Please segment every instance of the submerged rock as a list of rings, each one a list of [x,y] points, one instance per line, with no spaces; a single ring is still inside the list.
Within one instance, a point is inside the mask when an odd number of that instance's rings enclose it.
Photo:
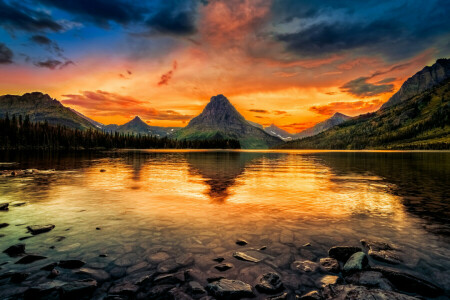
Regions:
[[[6,227],[10,225],[7,223],[0,223],[0,229]]]
[[[341,282],[342,281],[340,277],[333,275],[327,275],[323,277],[319,280],[320,285],[323,287],[330,285],[335,285]]]
[[[136,285],[130,282],[125,281],[125,282],[114,283],[110,288],[108,291],[109,294],[118,295],[123,295],[132,296],[137,293],[138,289],[139,291],[139,286]]]
[[[18,244],[11,246],[2,252],[5,253],[11,257],[15,257],[20,256],[25,254],[25,244]]]
[[[299,299],[304,300],[319,300],[323,299],[319,292],[316,290],[312,291],[311,291],[306,294],[302,295]]]
[[[391,264],[399,264],[404,261],[400,258],[399,252],[401,252],[396,248],[384,242],[379,241],[375,241],[361,240],[362,245],[368,250],[368,255],[373,258],[380,261]]]
[[[21,272],[17,272],[13,274],[12,274],[10,278],[10,281],[13,283],[20,283],[26,279],[30,274],[31,273]]]
[[[214,268],[222,272],[226,271],[234,267],[234,265],[229,263],[224,263],[214,266]]]
[[[80,260],[63,260],[58,263],[59,268],[60,267],[66,269],[76,269],[80,268],[85,265],[85,262]]]
[[[29,264],[39,260],[45,259],[48,257],[38,255],[28,254],[20,259],[19,261],[15,262],[15,264]]]
[[[226,258],[220,257],[216,257],[218,258],[214,258],[213,261],[215,261],[219,263],[223,262],[225,259]]]
[[[244,246],[248,244],[248,243],[247,241],[242,239],[238,239],[236,242],[237,245]]]
[[[60,299],[75,300],[82,299],[85,297],[89,297],[95,290],[97,286],[97,282],[93,279],[88,279],[84,280],[80,280],[71,282],[63,285],[60,289]]]
[[[27,228],[31,233],[31,234],[35,235],[43,233],[50,231],[55,228],[55,225],[51,224],[47,224],[49,225],[33,225],[27,226]]]
[[[265,299],[268,300],[284,300],[288,299],[288,295],[290,295],[286,292],[283,293],[279,295],[271,296]]]
[[[323,293],[323,298],[327,300],[329,299],[338,300],[356,300],[369,299],[392,300],[419,300],[419,298],[414,297],[406,295],[391,291],[386,291],[378,289],[367,289],[366,287],[349,285],[340,285],[342,286],[325,287]]]
[[[39,284],[28,289],[24,294],[24,298],[25,300],[48,299],[59,299],[59,290],[62,286],[66,284],[65,282],[64,282],[56,280],[48,282],[47,282],[40,284]]]
[[[306,272],[315,272],[318,268],[318,264],[314,262],[307,260],[303,261],[294,261],[291,265],[291,269],[295,271]]]
[[[368,266],[368,259],[365,253],[363,252],[357,252],[352,255],[345,264],[343,268],[343,272],[347,274],[358,271],[362,270]]]
[[[339,273],[340,269],[340,267],[339,263],[336,259],[329,257],[325,258],[321,258],[320,260],[320,264],[323,270],[333,273]]]
[[[100,282],[106,281],[110,279],[110,274],[105,271],[101,269],[82,268],[81,267],[77,273],[78,274],[88,276]]]
[[[206,294],[206,290],[198,282],[194,281],[190,281],[188,284],[188,290],[189,290],[191,294],[196,295],[201,295]]]
[[[389,280],[384,277],[382,273],[373,271],[363,271],[361,272],[357,272],[349,276],[345,276],[345,281],[352,284],[365,286],[371,288],[379,288],[385,290],[393,290],[392,285]]]
[[[261,261],[261,260],[250,255],[244,252],[243,252],[238,251],[233,253],[233,257],[238,258],[236,259],[247,261],[256,263]]]
[[[257,290],[263,293],[272,294],[276,293],[282,290],[283,288],[283,284],[280,277],[277,273],[270,272],[263,275],[259,278],[259,282],[256,286]]]
[[[253,297],[255,296],[252,290],[252,287],[248,284],[238,280],[221,279],[211,283],[207,285],[206,289],[214,296],[220,298],[234,299],[238,299],[246,297]]]
[[[170,274],[163,274],[156,277],[155,278],[153,281],[155,284],[177,284],[185,282],[185,275],[183,271],[181,271],[176,273]]]
[[[9,209],[9,203],[0,203],[0,210],[5,211]]]
[[[183,291],[179,288],[171,288],[173,289],[169,290],[168,295],[169,295],[171,299],[182,300],[193,300],[193,298],[192,297],[188,295]]]
[[[329,257],[337,259],[339,261],[346,262],[353,254],[357,252],[361,252],[363,250],[359,247],[347,246],[337,246],[330,248],[328,252],[329,256]]]

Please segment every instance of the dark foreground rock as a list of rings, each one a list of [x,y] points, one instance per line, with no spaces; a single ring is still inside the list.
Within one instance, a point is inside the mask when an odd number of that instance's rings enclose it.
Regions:
[[[378,241],[371,241],[362,239],[361,242],[364,247],[368,250],[368,255],[374,259],[387,263],[392,264],[399,264],[403,262],[400,256],[400,252],[397,248],[390,245],[384,242]]]
[[[321,258],[320,260],[320,264],[322,269],[328,272],[335,273],[339,273],[340,269],[340,267],[339,263],[336,259],[329,257],[325,258]]]
[[[221,280],[208,284],[206,288],[209,293],[218,298],[234,299],[238,299],[246,297],[253,297],[255,296],[250,285],[241,281],[235,280],[221,279]]]
[[[244,246],[248,244],[248,243],[247,241],[242,239],[238,239],[236,242],[237,245]]]
[[[50,231],[55,228],[55,225],[51,224],[47,224],[49,225],[35,225],[27,226],[27,228],[31,233],[31,234],[35,235],[43,233]]]
[[[85,265],[85,262],[80,260],[63,260],[58,263],[59,268],[60,267],[66,269],[75,269],[80,268]]]
[[[385,290],[391,290],[393,289],[392,285],[388,279],[384,277],[381,272],[371,271],[363,271],[361,272],[357,272],[345,277],[345,281],[350,284],[359,285],[365,286],[371,288],[377,288]]]
[[[363,250],[359,247],[347,246],[337,246],[330,248],[328,252],[329,256],[329,257],[337,259],[339,261],[346,262],[353,254],[357,252],[361,252]]]
[[[0,223],[0,229],[6,227],[10,225],[7,223]]]
[[[214,268],[222,272],[226,271],[234,267],[234,265],[229,263],[224,263],[214,266]]]
[[[5,211],[9,209],[9,203],[0,203],[0,211]]]
[[[19,261],[15,262],[15,264],[29,264],[39,260],[45,259],[48,257],[38,255],[28,254],[20,259]]]
[[[376,267],[371,270],[382,273],[393,285],[396,289],[402,291],[412,293],[416,293],[423,296],[430,297],[435,297],[443,294],[443,290],[434,284],[410,274],[402,272],[398,270],[393,269],[384,267]]]
[[[55,280],[54,281],[43,283],[33,287],[29,288],[24,294],[24,299],[27,300],[54,299],[59,299],[59,289],[66,283],[61,281]]]
[[[360,271],[367,267],[368,265],[368,259],[365,253],[363,252],[359,252],[355,253],[348,259],[343,268],[343,273],[345,274],[349,274],[353,272]]]
[[[2,252],[5,253],[11,257],[15,257],[20,256],[25,254],[25,244],[18,244],[11,246]]]
[[[88,279],[84,280],[81,280],[68,283],[64,285],[60,288],[60,300],[76,300],[85,298],[90,297],[95,290],[97,286],[97,282],[92,279]]]
[[[275,294],[283,289],[283,284],[280,277],[277,273],[270,272],[263,275],[259,277],[259,282],[256,286],[257,290],[263,293],[271,294]]]
[[[339,300],[360,300],[364,299],[395,300],[419,300],[419,298],[414,297],[406,295],[391,291],[386,291],[378,289],[367,289],[366,287],[349,285],[343,285],[341,286],[329,286],[324,288],[323,295],[323,299],[328,300],[328,299]]]

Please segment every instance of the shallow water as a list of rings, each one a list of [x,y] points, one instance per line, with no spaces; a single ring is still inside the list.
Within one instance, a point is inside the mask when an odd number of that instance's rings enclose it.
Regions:
[[[55,224],[55,230],[24,240],[28,252],[43,255],[49,258],[29,265],[18,265],[7,254],[0,253],[1,272],[28,269],[32,273],[50,262],[66,259],[81,259],[87,262],[86,267],[103,269],[109,272],[115,268],[126,269],[141,262],[144,269],[154,269],[157,265],[147,258],[157,252],[167,252],[171,258],[191,252],[195,260],[194,267],[209,276],[220,275],[232,279],[256,280],[252,274],[251,263],[236,260],[231,255],[233,251],[267,246],[265,254],[275,257],[269,266],[286,277],[290,276],[289,264],[296,259],[318,260],[327,256],[327,250],[334,245],[358,245],[361,238],[387,241],[402,249],[404,264],[396,267],[414,273],[450,291],[450,152],[347,152],[301,151],[266,152],[236,151],[207,152],[202,151],[120,151],[112,152],[57,154],[4,153],[0,156],[0,170],[23,169],[39,169],[38,174],[0,177],[0,202],[10,202],[9,212],[0,212],[0,223],[10,223],[8,227],[0,229],[2,249],[19,242],[19,238],[29,236],[25,227],[34,224]],[[235,267],[221,274],[212,267],[216,264],[211,258],[222,256]],[[310,274],[310,280],[302,279],[301,289],[312,290],[321,274]],[[250,243],[242,248],[234,243],[240,237]],[[372,260],[371,265],[386,265]],[[12,206],[20,202],[27,202],[22,206]],[[57,236],[66,237],[59,242]]]

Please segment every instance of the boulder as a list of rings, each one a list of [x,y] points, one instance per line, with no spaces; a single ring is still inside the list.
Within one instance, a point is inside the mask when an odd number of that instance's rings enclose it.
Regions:
[[[20,259],[19,261],[15,262],[15,264],[29,264],[39,260],[45,259],[48,257],[38,255],[28,254]]]
[[[419,298],[414,297],[406,295],[391,291],[386,291],[378,289],[368,289],[362,286],[344,285],[339,286],[328,286],[324,288],[323,293],[323,299],[328,300],[357,300],[368,299],[391,300],[419,300]]]
[[[335,273],[339,273],[340,269],[340,267],[339,263],[336,259],[329,257],[325,258],[321,258],[319,263],[320,263],[322,269],[328,272]]]
[[[362,251],[363,250],[359,247],[347,246],[337,246],[330,248],[328,252],[329,256],[329,257],[337,259],[339,261],[346,262],[354,253]]]
[[[224,263],[214,266],[214,268],[222,272],[226,271],[234,267],[234,265],[230,263]]]
[[[11,246],[2,252],[5,253],[9,256],[12,257],[14,257],[21,256],[25,254],[25,244],[18,244]]]
[[[314,262],[307,260],[303,261],[294,261],[291,265],[291,269],[295,271],[306,272],[315,272],[318,268],[318,264]]]
[[[84,280],[80,280],[71,282],[63,285],[60,289],[60,300],[75,300],[82,299],[91,295],[95,290],[97,286],[97,282],[93,279],[88,279]]]
[[[360,271],[367,267],[368,265],[368,259],[365,253],[363,252],[359,252],[355,253],[348,259],[343,268],[343,273],[348,274],[352,273],[353,272]]]
[[[218,298],[235,299],[239,299],[247,297],[254,297],[255,295],[252,290],[252,287],[248,284],[241,281],[235,280],[223,279],[218,280],[207,285],[206,289],[214,296]]]
[[[263,275],[259,277],[258,282],[259,282],[256,286],[256,288],[259,292],[269,294],[274,294],[282,290],[283,288],[283,284],[280,277],[277,273],[270,272]]]
[[[33,225],[27,226],[27,228],[31,233],[31,234],[35,235],[43,233],[50,231],[55,228],[55,225],[51,224],[47,224],[49,225]]]
[[[387,263],[392,264],[399,264],[404,261],[400,258],[400,251],[396,248],[384,242],[379,241],[375,241],[361,240],[362,245],[368,250],[368,255],[374,259]]]

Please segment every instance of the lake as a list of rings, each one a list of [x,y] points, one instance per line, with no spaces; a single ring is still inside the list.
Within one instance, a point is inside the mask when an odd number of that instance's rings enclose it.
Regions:
[[[330,274],[314,265],[311,272],[296,269],[294,262],[308,260],[317,264],[321,258],[327,257],[329,248],[341,245],[362,247],[360,240],[385,242],[396,249],[395,254],[401,262],[394,265],[370,257],[369,265],[393,268],[427,280],[445,290],[448,297],[450,283],[450,152],[317,151],[170,151],[124,150],[117,151],[70,153],[36,153],[12,152],[0,154],[0,203],[9,203],[9,211],[0,211],[0,222],[10,225],[0,229],[0,251],[19,243],[26,244],[26,252],[47,257],[29,264],[14,264],[20,257],[11,257],[4,253],[0,253],[0,299],[22,294],[31,287],[51,281],[67,282],[82,278],[95,277],[98,286],[92,297],[100,300],[112,290],[109,286],[148,274],[185,272],[186,278],[159,278],[161,284],[151,283],[149,290],[159,285],[187,290],[185,281],[196,280],[204,287],[208,279],[222,277],[241,280],[254,287],[261,273],[278,272],[290,297],[320,288],[323,276]],[[58,268],[56,279],[47,279],[48,272],[40,268],[62,260],[81,260],[86,263],[81,269]],[[27,232],[26,226],[54,224],[54,230],[34,236]],[[237,259],[232,255],[236,251],[258,256],[258,263]],[[117,290],[127,297],[149,297],[149,291]],[[27,277],[12,284],[9,271],[29,273]],[[219,263],[213,260],[221,256],[231,269],[221,272],[215,268]],[[266,295],[254,289],[257,299],[265,299]],[[247,244],[241,247],[235,243],[242,238]],[[434,299],[447,299],[444,294]],[[10,175],[12,170],[16,170],[15,176]]]

